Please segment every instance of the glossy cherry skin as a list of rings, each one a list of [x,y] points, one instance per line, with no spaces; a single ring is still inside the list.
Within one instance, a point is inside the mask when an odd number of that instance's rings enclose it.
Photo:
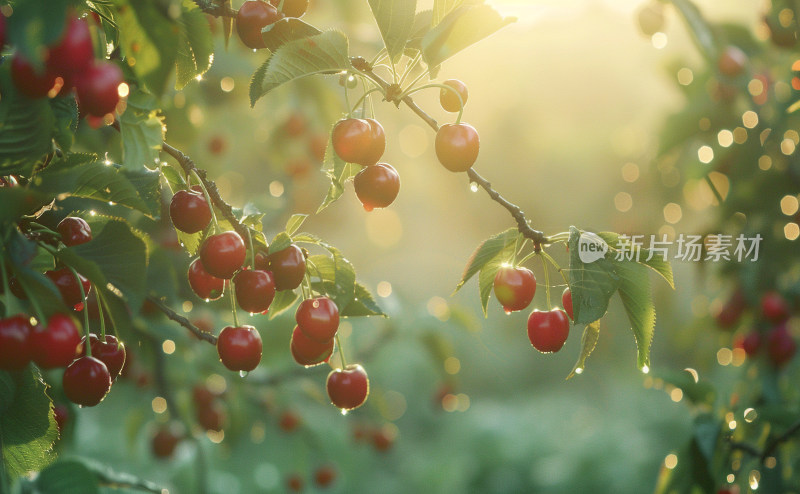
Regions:
[[[543,353],[547,353],[556,352],[562,348],[568,336],[569,330],[569,322],[567,314],[562,309],[555,309],[548,311],[542,311],[534,310],[529,317],[527,325],[528,329],[528,336],[531,343],[536,349]]]
[[[385,134],[381,125],[375,119],[355,119],[351,118],[341,120],[335,124],[332,133],[332,141],[334,150],[339,158],[349,163],[354,163],[367,166],[377,163],[385,149]]]
[[[435,140],[435,147],[437,158],[444,167],[450,171],[455,172],[464,172],[470,169],[475,162],[479,152],[479,137],[475,128],[468,124],[464,123],[458,124],[446,124],[442,125],[437,133]]]
[[[320,466],[315,472],[314,477],[315,482],[319,487],[324,488],[328,487],[335,481],[337,474],[336,469],[330,465]]]
[[[63,314],[56,314],[50,317],[47,328],[35,327],[31,334],[30,339],[32,360],[43,369],[49,369],[68,366],[76,356],[81,339],[78,329],[73,319]]]
[[[27,60],[17,53],[14,56],[11,62],[11,74],[12,80],[18,92],[30,98],[41,98],[47,96],[49,91],[54,87],[57,75],[47,70],[37,71]]]
[[[86,21],[72,16],[68,20],[62,37],[56,45],[50,48],[47,63],[48,69],[57,74],[69,79],[74,75],[81,73],[88,69],[94,59],[93,46],[90,32]]]
[[[216,300],[222,297],[224,289],[225,280],[212,276],[206,272],[199,258],[192,261],[189,267],[187,275],[190,286],[196,295],[202,299],[207,300]]]
[[[118,88],[124,80],[122,70],[113,63],[105,61],[93,63],[89,68],[78,76],[75,80],[81,111],[91,116],[102,117],[107,114],[114,112],[120,98]]]
[[[309,4],[309,0],[285,0],[282,9],[282,13],[287,17],[299,18],[307,11]],[[277,8],[280,4],[281,0],[270,0],[270,3]]]
[[[19,315],[3,319],[0,319],[0,369],[5,370],[18,370],[24,368],[31,361],[31,347],[30,336],[33,328],[30,322],[30,317]]]
[[[360,407],[366,400],[369,393],[369,383],[367,374],[361,365],[357,364],[351,364],[342,369],[336,369],[331,371],[327,377],[326,388],[329,397],[333,405],[344,410],[350,410]]]
[[[239,37],[246,46],[253,49],[267,48],[262,36],[262,28],[279,20],[281,16],[275,7],[269,3],[258,0],[248,0],[243,3],[238,11],[236,19],[236,27]]]
[[[790,361],[795,355],[797,348],[797,344],[789,333],[786,326],[782,325],[771,330],[767,336],[767,351],[771,362],[778,368],[782,367]]]
[[[175,228],[186,233],[196,233],[201,231],[207,227],[212,217],[211,211],[203,193],[192,190],[180,190],[173,195],[170,204],[170,217]]]
[[[331,337],[329,341],[321,343],[311,339],[307,336],[296,326],[293,331],[290,343],[290,350],[293,357],[297,363],[306,367],[311,367],[322,363],[328,360],[332,354],[334,346],[334,341]]]
[[[400,179],[396,170],[388,164],[384,163],[377,163],[377,164],[366,167],[357,173],[354,179],[354,189],[357,196],[366,211],[370,211],[376,208],[383,208],[389,206],[395,199],[399,193],[400,185]]]
[[[62,238],[62,242],[67,246],[74,246],[83,244],[92,240],[92,232],[90,227],[84,219],[77,217],[66,217],[58,224],[57,229]]]
[[[273,300],[276,292],[272,274],[269,272],[261,270],[241,270],[233,279],[237,303],[242,310],[252,313],[261,313],[267,311]]]
[[[443,82],[443,84],[453,89],[452,91],[441,87],[440,94],[440,104],[445,111],[452,112],[459,112],[462,104],[466,105],[468,94],[467,86],[461,81],[456,79],[451,79]],[[459,95],[461,99],[459,101]]]
[[[91,344],[92,356],[102,361],[106,366],[111,377],[112,381],[116,379],[120,373],[125,363],[126,357],[126,351],[124,343],[118,341],[114,335],[106,334],[105,341],[101,341],[97,338],[91,339]]]
[[[303,333],[307,337],[319,343],[324,343],[329,341],[335,336],[339,326],[339,311],[337,306],[329,297],[322,297],[307,299],[300,303],[297,309],[295,317],[298,327]]]
[[[81,293],[81,289],[75,277],[69,268],[63,268],[45,272],[45,274],[57,287],[65,303],[69,306],[74,306],[84,302]],[[92,284],[86,278],[79,274],[84,293],[88,294]]]
[[[567,287],[562,294],[562,305],[565,311],[570,319],[574,320],[573,304],[572,299],[571,291],[569,287]]]
[[[159,428],[154,435],[151,442],[151,450],[154,457],[163,459],[171,457],[181,438],[177,431],[178,427],[176,426],[166,425]]]
[[[73,403],[83,406],[95,406],[102,401],[110,389],[111,385],[111,380],[108,370],[103,362],[93,357],[85,356],[77,359],[68,366],[64,372],[62,383],[65,395]]]
[[[718,62],[718,70],[724,75],[728,77],[736,77],[742,74],[747,63],[747,56],[740,48],[733,46],[728,46],[719,57]]]
[[[285,249],[268,255],[269,269],[273,274],[276,290],[291,290],[297,288],[302,281],[306,271],[306,264],[304,255],[301,249],[297,245],[293,244]]]
[[[536,281],[532,272],[525,268],[508,266],[502,267],[498,270],[493,283],[493,287],[495,295],[507,313],[525,309],[530,303],[535,295],[536,287]]]
[[[790,313],[789,308],[782,296],[775,291],[771,291],[763,295],[761,301],[761,309],[763,317],[771,322],[778,324],[789,318]]]
[[[217,347],[219,358],[226,368],[233,371],[242,371],[249,372],[256,368],[261,359],[262,353],[262,341],[259,333],[253,326],[246,325],[238,327],[227,326],[221,331],[218,337]]]
[[[385,132],[381,124],[376,120],[371,118],[367,118],[366,121],[370,126],[370,140],[371,144],[364,152],[363,159],[360,165],[368,166],[376,164],[380,159],[384,153],[386,145],[386,141]]]
[[[229,279],[241,268],[244,263],[246,255],[246,250],[244,242],[239,234],[233,231],[228,231],[222,233],[210,236],[205,240],[201,246],[199,256],[205,270],[209,274],[215,277],[225,279]]]

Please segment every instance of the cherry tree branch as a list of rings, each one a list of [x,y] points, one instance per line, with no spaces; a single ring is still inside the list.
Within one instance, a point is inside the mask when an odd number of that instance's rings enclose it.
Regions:
[[[177,313],[164,304],[158,297],[152,296],[148,296],[147,299],[150,302],[171,320],[176,322],[194,334],[198,338],[214,345],[217,343],[217,337],[210,333],[202,331],[194,325],[185,317]]]
[[[194,0],[194,3],[205,13],[218,17],[228,17],[235,18],[238,12],[230,7],[230,2],[226,1],[219,4],[208,0]]]
[[[798,420],[780,435],[774,438],[761,450],[751,444],[731,441],[730,444],[731,449],[742,451],[758,459],[762,464],[768,458],[773,456],[778,447],[792,438],[796,433],[800,432],[800,420]]]

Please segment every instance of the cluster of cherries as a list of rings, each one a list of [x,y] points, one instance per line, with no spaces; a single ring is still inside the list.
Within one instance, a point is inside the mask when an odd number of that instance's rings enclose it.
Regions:
[[[246,0],[237,12],[236,21],[236,28],[241,41],[248,47],[254,50],[267,48],[262,36],[262,29],[286,17],[299,18],[305,13],[308,7],[309,0],[271,0],[267,2],[259,0]]]
[[[452,172],[466,172],[471,168],[477,159],[479,152],[479,137],[476,129],[468,124],[460,121],[455,123],[441,125],[436,135],[435,142],[435,151],[438,159],[445,168]],[[440,90],[440,103],[443,109],[449,112],[461,112],[468,99],[468,89],[464,83],[454,78],[443,82],[444,87]]]
[[[108,334],[102,340],[92,333],[87,344],[86,338],[81,338],[78,325],[71,316],[59,313],[50,316],[44,327],[29,316],[20,314],[0,320],[0,370],[20,370],[32,361],[42,369],[66,368],[62,379],[65,396],[71,401],[82,406],[94,406],[100,403],[109,391],[112,383],[120,373],[125,362],[126,353],[124,345],[115,336]],[[66,304],[84,309],[80,285],[70,269],[66,268],[46,272],[47,276],[56,284]],[[79,245],[92,240],[91,228],[82,218],[68,217],[60,222],[57,228],[61,236],[61,241],[67,246]],[[11,283],[11,290],[18,296],[25,296],[17,284]],[[92,287],[85,278],[81,277],[84,295]]]
[[[101,117],[114,111],[119,101],[119,87],[123,80],[122,70],[115,64],[107,60],[95,60],[91,34],[87,21],[70,14],[62,37],[54,44],[49,46],[45,54],[44,66],[40,69],[33,64],[19,52],[15,53],[11,63],[11,74],[13,83],[20,93],[30,98],[39,98],[66,93],[75,86],[81,111],[94,117]],[[0,22],[4,22],[4,16],[0,16]]]
[[[555,308],[545,311],[533,310],[527,321],[527,330],[529,339],[534,348],[543,353],[551,353],[559,351],[563,346],[569,334],[570,320],[574,318],[573,313],[571,290],[567,287],[562,294],[562,301],[563,309]],[[533,273],[525,267],[503,266],[498,270],[493,283],[493,289],[496,297],[503,307],[506,313],[523,310],[529,306],[535,294],[537,284]]]
[[[315,470],[313,476],[316,486],[320,488],[325,488],[329,487],[335,482],[337,475],[337,469],[332,465],[322,465]],[[302,492],[305,487],[305,482],[303,476],[298,473],[293,473],[286,478],[286,486],[288,491],[293,492]]]

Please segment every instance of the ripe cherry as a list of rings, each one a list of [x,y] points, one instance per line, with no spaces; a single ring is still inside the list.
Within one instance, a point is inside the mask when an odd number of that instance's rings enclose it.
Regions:
[[[181,427],[177,424],[170,423],[162,426],[157,430],[152,439],[151,444],[151,448],[153,455],[157,458],[163,459],[171,457],[180,440],[182,435],[180,432]]]
[[[314,473],[314,479],[317,486],[321,488],[326,488],[330,486],[335,480],[337,475],[336,469],[331,465],[325,465],[318,468]]]
[[[300,303],[297,309],[295,317],[298,327],[303,334],[309,338],[319,343],[324,343],[330,341],[336,334],[339,324],[339,311],[337,306],[334,301],[327,297],[323,296],[318,298],[308,299]]]
[[[261,337],[257,330],[253,326],[246,325],[238,327],[227,326],[218,335],[217,350],[221,361],[229,370],[249,372],[256,368],[261,359],[262,353],[262,342]]]
[[[302,281],[306,271],[306,266],[305,257],[301,249],[296,244],[292,244],[287,248],[268,255],[269,269],[273,274],[276,290],[291,290],[297,288]]]
[[[569,322],[567,314],[562,309],[553,309],[549,311],[544,311],[534,310],[529,317],[527,325],[528,327],[528,336],[531,343],[537,350],[543,353],[547,353],[556,352],[561,349],[568,336],[569,330]]]
[[[442,125],[437,133],[435,140],[435,148],[437,157],[444,167],[450,171],[455,172],[464,172],[470,169],[475,162],[479,152],[479,137],[475,128],[468,124],[464,123],[457,124],[446,124]]]
[[[720,73],[731,78],[739,76],[743,72],[748,60],[747,56],[740,48],[733,46],[728,46],[719,57],[718,62],[718,66]]]
[[[68,366],[76,356],[76,352],[81,340],[81,336],[75,323],[69,316],[62,314],[55,314],[50,317],[46,328],[35,327],[30,336],[32,359],[41,369],[49,369]]]
[[[228,231],[208,237],[201,246],[199,257],[207,273],[218,278],[231,279],[235,272],[241,268],[245,260],[246,254],[246,250],[244,242],[239,234],[234,231]]]
[[[84,302],[81,293],[81,288],[73,273],[70,269],[65,267],[60,269],[45,272],[45,274],[57,287],[65,303],[69,306],[75,306]],[[84,293],[87,295],[91,287],[89,280],[79,274]]]
[[[309,4],[309,0],[284,0],[282,12],[286,17],[300,18],[307,11]],[[281,0],[270,0],[271,4],[277,8],[280,4]]]
[[[246,46],[252,49],[256,49],[267,48],[262,36],[262,28],[279,20],[282,17],[274,6],[266,2],[258,0],[248,0],[243,3],[238,11],[236,19],[236,27],[239,37]]]
[[[502,267],[498,270],[493,283],[493,287],[495,295],[507,313],[525,309],[530,303],[535,295],[536,287],[536,281],[532,272],[526,268],[507,266]]]
[[[379,452],[386,452],[392,448],[395,438],[395,434],[389,428],[384,426],[373,431],[372,436],[372,443],[375,450]]]
[[[332,404],[341,409],[346,410],[352,410],[362,405],[367,399],[369,392],[369,383],[367,374],[361,365],[357,364],[351,364],[343,369],[336,369],[331,371],[328,376],[326,386],[327,392]]]
[[[63,387],[66,397],[72,402],[82,406],[94,406],[100,403],[111,388],[111,379],[107,368],[103,362],[94,357],[85,356],[77,359],[68,366],[64,372],[63,379]]]
[[[798,346],[788,331],[786,325],[781,325],[771,330],[767,336],[767,349],[770,360],[775,366],[780,368],[790,361],[794,356]]]
[[[290,351],[295,361],[299,364],[308,367],[314,366],[328,360],[333,352],[334,344],[334,339],[321,343],[311,339],[307,336],[296,326],[293,331],[290,343]]]
[[[338,121],[334,126],[332,133],[332,141],[334,150],[339,158],[349,163],[354,163],[367,166],[377,163],[385,149],[385,133],[380,123],[373,119],[358,119],[350,118]]]
[[[116,64],[105,61],[93,63],[89,68],[78,76],[75,80],[81,111],[87,114],[98,117],[114,112],[120,98],[119,87],[124,81],[122,71]]]
[[[788,319],[790,313],[789,308],[782,296],[775,291],[771,291],[763,295],[761,301],[761,309],[763,317],[769,321],[778,324]]]
[[[293,473],[287,478],[286,482],[288,491],[293,492],[301,492],[304,488],[304,482],[301,476],[297,473]]]
[[[112,380],[115,380],[120,373],[125,363],[126,357],[126,351],[124,343],[118,341],[114,335],[108,334],[105,337],[105,341],[101,341],[95,337],[94,340],[90,339],[91,343],[92,356],[100,360],[106,365]]]
[[[754,357],[760,349],[762,341],[762,338],[760,333],[756,331],[752,331],[744,336],[737,339],[734,345],[737,348],[742,348],[749,357]]]
[[[291,432],[295,430],[300,426],[301,420],[299,416],[295,413],[291,411],[284,411],[281,415],[279,419],[279,428],[285,432]]]
[[[570,319],[574,320],[573,305],[571,291],[569,287],[567,287],[562,294],[562,305],[565,311]]]
[[[88,25],[84,20],[71,16],[67,22],[63,35],[59,42],[49,50],[47,65],[49,70],[68,79],[87,70],[94,58],[93,47],[91,36]]]
[[[261,313],[267,311],[275,296],[275,286],[271,272],[260,270],[241,270],[233,279],[235,290],[236,299],[240,308],[251,313]]]
[[[385,163],[377,163],[377,164],[365,167],[354,177],[354,189],[358,198],[362,204],[365,210],[370,211],[376,208],[381,208],[389,206],[395,199],[399,193],[400,181],[397,171],[391,166]]]
[[[305,132],[307,127],[305,118],[299,113],[292,113],[284,124],[283,128],[286,134],[292,137],[301,137]],[[273,6],[278,7],[279,1],[272,0]],[[284,2],[284,12],[287,5],[290,2]],[[296,17],[298,16],[293,16],[286,14],[289,17]]]
[[[14,56],[11,62],[11,74],[12,80],[17,90],[22,94],[30,98],[41,98],[47,96],[49,91],[54,87],[57,75],[45,69],[39,70],[35,69],[24,57],[17,53]]]
[[[222,403],[214,402],[206,406],[202,406],[197,409],[196,417],[199,425],[206,430],[219,431],[223,429],[226,423],[227,415],[225,406]]]
[[[33,328],[30,322],[30,317],[22,315],[18,315],[0,320],[0,369],[5,370],[18,370],[24,368],[31,359],[32,348],[31,350],[30,336]]]
[[[455,79],[451,79],[443,82],[443,85],[450,87],[452,90],[441,88],[440,93],[440,104],[445,111],[452,112],[459,112],[463,105],[467,104],[468,92],[467,86],[462,81]]]
[[[196,295],[202,299],[207,300],[216,300],[222,297],[224,289],[225,280],[213,276],[207,273],[199,257],[190,264],[187,275],[190,286]]]
[[[733,329],[737,324],[746,307],[746,302],[744,295],[740,289],[736,289],[733,293],[728,301],[724,304],[719,312],[715,315],[715,319],[719,327],[723,329]]]
[[[83,244],[92,240],[92,232],[90,227],[84,219],[77,217],[66,217],[58,224],[57,229],[62,238],[62,242],[67,246],[74,246]]]
[[[194,233],[199,232],[206,228],[211,220],[212,216],[210,208],[203,193],[193,190],[180,190],[173,195],[170,204],[170,217],[175,228],[186,233]]]

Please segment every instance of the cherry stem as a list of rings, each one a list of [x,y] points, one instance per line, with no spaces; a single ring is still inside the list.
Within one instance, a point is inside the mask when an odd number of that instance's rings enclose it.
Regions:
[[[255,271],[255,252],[254,245],[251,232],[248,227],[246,231],[247,233],[247,238],[249,246],[250,251],[249,260],[249,266]]]
[[[236,302],[234,294],[234,284],[232,280],[226,280],[226,284],[228,285],[230,301],[231,301],[231,308],[235,327],[239,327],[238,310],[237,312]]]
[[[554,267],[562,277],[567,285],[569,285],[569,281],[565,274],[564,274],[563,270],[553,257],[543,250],[542,249],[541,253]]]
[[[66,266],[73,275],[78,285],[81,294],[81,298],[83,301],[83,311],[85,327],[84,331],[85,333],[85,343],[84,345],[87,356],[91,357],[90,330],[89,326],[88,305],[88,300],[79,273],[72,267],[68,265]]]
[[[336,342],[337,347],[338,347],[340,358],[342,365],[343,369],[347,367],[347,363],[346,359],[340,339],[338,332],[337,332],[335,336]]]
[[[518,255],[521,251],[524,246],[526,240],[521,234],[516,237],[515,244],[512,260],[512,266],[515,267],[518,265],[517,260]],[[520,244],[522,240],[522,246]]]
[[[347,118],[350,118],[352,113],[351,108],[353,108],[350,103],[349,95],[348,90],[348,81],[352,76],[348,71],[345,75],[344,83],[343,85],[346,108],[348,109]]]
[[[541,256],[540,258],[542,262],[544,273],[546,293],[546,302],[548,310],[551,310],[550,285],[549,278],[549,273],[547,264],[546,264],[544,256]]]
[[[322,285],[323,281],[323,277],[319,269],[313,262],[308,259],[306,259],[306,263],[308,267],[309,265],[313,268],[317,275],[320,280],[320,285]],[[308,275],[308,269],[307,272],[309,284],[309,291],[311,292],[311,296],[313,299],[313,288],[311,284],[310,277],[310,275]],[[317,292],[320,293],[322,292]]]
[[[281,0],[279,3],[278,7],[277,5],[277,10],[282,13],[285,1],[286,0]]]
[[[216,215],[214,209],[213,203],[202,179],[199,175],[196,169],[193,168],[191,171],[197,180],[203,192],[203,194],[208,205],[212,216],[213,224],[214,222],[215,233],[219,233],[221,229],[220,229]]]
[[[365,105],[366,101],[366,97],[372,93],[378,91],[382,91],[379,87],[375,87],[365,92],[359,99],[358,99],[349,112],[348,115],[350,115],[355,112],[356,108],[363,102]],[[365,111],[362,110],[362,115],[363,113],[365,117]]]
[[[408,85],[401,93],[401,95],[408,96],[408,91],[415,87],[415,85],[427,75],[429,74],[429,70],[425,70],[420,74],[410,83]]]
[[[421,59],[421,52],[419,52],[414,58],[406,67],[402,75],[398,85],[402,86],[405,81],[407,77],[413,70],[417,65]]]
[[[454,88],[448,85],[439,83],[431,83],[407,91],[402,94],[399,98],[401,100],[410,95],[421,90],[435,87],[447,90],[455,94],[459,101],[459,112],[455,124],[458,125],[461,121],[464,109],[464,103],[462,98],[458,91]]]
[[[101,337],[103,342],[105,341],[106,333],[105,315],[104,308],[108,311],[105,301],[100,293],[100,291],[95,285],[95,294],[97,302],[98,307],[98,311],[100,319],[100,323]],[[88,302],[85,309],[88,313]]]

